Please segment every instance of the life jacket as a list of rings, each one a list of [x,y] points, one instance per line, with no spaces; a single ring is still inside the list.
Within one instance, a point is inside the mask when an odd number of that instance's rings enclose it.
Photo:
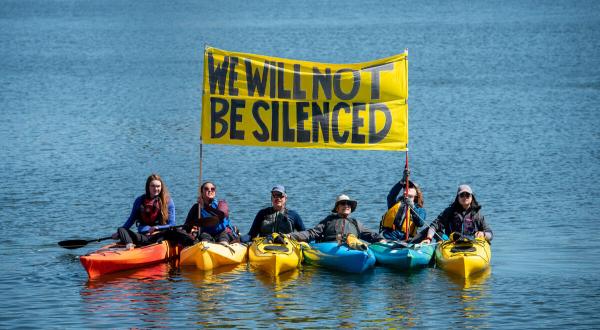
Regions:
[[[360,237],[360,234],[357,220],[353,218],[347,218],[345,219],[340,217],[336,214],[337,215],[331,215],[327,218],[330,220],[326,222],[325,227],[323,231],[323,235],[322,239],[316,241],[322,242],[333,241],[339,240],[340,241],[345,241],[348,235],[352,234],[356,236],[356,237]]]
[[[213,226],[201,226],[202,232],[206,232],[212,235],[215,235],[220,233],[224,230],[230,227],[230,220],[228,216],[224,216],[224,217],[217,225]],[[218,215],[209,211],[202,207],[201,212],[201,218],[205,218],[212,217]],[[218,202],[215,198],[209,205],[214,209],[218,209]]]
[[[281,212],[276,211],[266,215],[263,220],[261,224],[260,231],[261,236],[266,236],[273,233],[280,233],[287,234],[293,232],[293,227],[292,222],[289,218],[287,213],[287,209],[285,209]]]
[[[139,214],[139,218],[138,222],[145,225],[149,226],[153,226],[159,224],[162,219],[161,208],[159,197],[149,199],[144,197],[140,205]]]
[[[405,216],[405,212],[401,201],[399,201],[386,211],[386,212],[383,216],[380,224],[380,228],[390,230],[405,232],[406,230],[406,225],[405,221],[408,221],[409,231],[409,237],[414,237],[416,234],[416,227],[412,219],[412,212],[408,212],[408,216]]]

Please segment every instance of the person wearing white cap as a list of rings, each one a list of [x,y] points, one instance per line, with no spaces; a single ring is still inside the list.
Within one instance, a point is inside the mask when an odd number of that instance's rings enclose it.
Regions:
[[[264,237],[271,234],[276,233],[288,234],[294,231],[303,231],[305,228],[303,221],[298,213],[286,207],[287,199],[287,195],[283,185],[275,185],[271,190],[271,206],[260,210],[256,215],[250,230],[247,235],[243,240],[248,241],[253,239],[258,236]]]
[[[458,233],[461,235],[472,236],[476,238],[485,238],[489,243],[493,237],[492,230],[486,221],[484,216],[481,212],[481,206],[477,201],[470,186],[463,184],[458,187],[456,196],[454,202],[448,207],[432,222],[423,242],[430,242],[436,233],[443,233],[450,237],[451,233]]]
[[[331,214],[324,219],[312,229],[291,234],[291,237],[297,240],[306,242],[314,240],[318,242],[336,241],[349,241],[347,237],[351,236],[369,242],[385,241],[381,235],[366,228],[361,222],[350,216],[355,210],[357,206],[357,201],[350,199],[348,195],[343,194],[338,196]]]

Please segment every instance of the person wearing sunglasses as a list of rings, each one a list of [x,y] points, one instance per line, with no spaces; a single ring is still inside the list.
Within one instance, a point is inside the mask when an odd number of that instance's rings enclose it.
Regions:
[[[431,224],[428,230],[425,239],[421,242],[431,242],[435,234],[446,234],[449,238],[452,233],[457,233],[463,236],[477,238],[484,238],[489,242],[493,239],[493,234],[491,228],[487,223],[481,210],[481,206],[477,201],[470,186],[462,183],[458,188],[454,202],[441,213]]]
[[[322,242],[334,241],[351,243],[349,237],[353,237],[356,243],[356,238],[369,242],[374,242],[385,241],[384,237],[379,234],[368,229],[360,222],[349,215],[356,210],[357,205],[357,201],[344,194],[337,196],[334,207],[331,211],[332,213],[325,218],[313,228],[308,230],[294,233],[291,234],[291,237],[299,241],[309,242],[311,241]],[[360,249],[367,248],[358,243]]]
[[[403,178],[393,186],[387,196],[387,205],[388,209],[382,218],[380,225],[380,232],[386,239],[393,240],[406,240],[406,230],[408,227],[409,239],[414,238],[417,233],[417,229],[425,224],[426,212],[423,206],[424,202],[422,192],[419,186],[411,180],[408,180],[408,188],[406,197],[403,192],[406,188],[406,182]],[[410,216],[407,221],[406,212],[406,207],[410,208]]]
[[[182,245],[187,246],[200,241],[211,242],[217,242],[221,244],[228,244],[238,240],[239,236],[236,229],[232,225],[229,215],[229,210],[227,202],[216,198],[216,185],[210,181],[206,181],[201,186],[201,194],[197,202],[190,208],[183,227],[190,239],[183,239]],[[199,217],[199,207],[200,209],[200,220]]]
[[[305,227],[300,215],[296,212],[287,208],[287,194],[283,185],[275,185],[271,190],[271,206],[260,210],[255,217],[249,232],[244,238],[244,241],[249,241],[259,236],[264,237],[274,233],[288,234],[297,231],[304,231]]]
[[[157,174],[152,174],[146,179],[145,190],[145,194],[140,196],[135,200],[129,217],[123,225],[111,236],[115,239],[119,239],[121,243],[125,245],[126,249],[130,250],[137,246],[142,246],[154,243],[160,239],[163,235],[159,235],[159,231],[175,225],[175,207],[167,188],[162,178]],[[137,227],[137,233],[130,229],[135,223]]]

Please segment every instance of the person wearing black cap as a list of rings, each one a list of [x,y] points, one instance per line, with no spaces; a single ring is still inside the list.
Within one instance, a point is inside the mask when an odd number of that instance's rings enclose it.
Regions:
[[[259,236],[264,237],[274,233],[290,234],[294,231],[303,231],[305,228],[303,221],[298,213],[286,207],[287,195],[284,186],[280,185],[276,185],[271,190],[271,206],[260,210],[256,215],[250,230],[244,240],[249,241]]]
[[[318,242],[336,241],[341,242],[347,242],[352,245],[351,241],[358,246],[359,249],[365,249],[366,247],[359,243],[356,238],[369,242],[385,241],[383,236],[366,228],[361,222],[350,216],[357,206],[357,201],[350,199],[348,195],[342,194],[337,197],[332,213],[313,228],[305,231],[293,233],[290,236],[296,240],[308,242],[314,240]]]
[[[463,236],[472,236],[476,238],[485,238],[489,243],[493,237],[492,230],[486,222],[484,215],[481,212],[481,206],[477,201],[470,186],[462,183],[458,188],[454,202],[441,213],[431,224],[427,232],[426,238],[422,242],[430,242],[436,233],[441,234],[445,234],[450,237],[452,233],[457,233]]]

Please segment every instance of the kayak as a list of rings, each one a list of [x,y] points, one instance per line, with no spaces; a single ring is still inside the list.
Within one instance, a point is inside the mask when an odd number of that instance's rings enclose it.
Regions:
[[[462,239],[454,241],[444,241],[439,244],[435,252],[436,262],[439,267],[450,273],[458,275],[466,278],[473,274],[483,271],[489,267],[491,258],[491,252],[489,243],[484,239],[478,238],[474,240]]]
[[[282,273],[298,268],[302,260],[302,252],[299,243],[291,239],[274,234],[270,237],[260,237],[255,239],[249,248],[249,262],[251,266],[273,276],[277,276]],[[283,239],[283,243],[274,243],[278,239]]]
[[[162,262],[176,255],[177,249],[169,244],[167,240],[161,242],[145,246],[137,247],[131,250],[125,249],[123,245],[114,243],[103,247],[96,251],[87,254],[79,258],[90,279],[94,278],[107,274],[141,267],[157,263]]]
[[[310,243],[310,249],[303,249],[304,258],[307,263],[345,272],[354,273],[361,273],[374,266],[376,260],[373,253],[369,248],[365,251],[350,249],[346,244],[340,245],[336,242],[324,242],[320,243]]]
[[[200,242],[194,245],[184,248],[180,254],[180,265],[196,265],[196,267],[202,270],[208,270],[226,265],[233,265],[241,263],[245,261],[248,248],[247,246],[240,243],[235,243],[227,245],[227,246],[219,244],[206,242]]]
[[[407,244],[403,242],[389,241],[391,242],[380,242],[371,244],[369,248],[372,250],[378,263],[395,269],[404,270],[409,270],[427,267],[433,256],[435,249],[435,245],[429,244]]]

